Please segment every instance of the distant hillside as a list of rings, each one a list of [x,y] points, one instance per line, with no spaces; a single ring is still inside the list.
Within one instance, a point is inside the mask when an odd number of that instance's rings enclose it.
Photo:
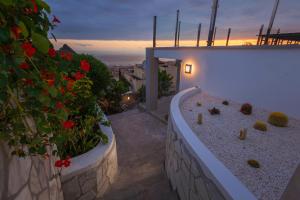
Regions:
[[[57,51],[62,52],[68,53],[77,54],[71,47],[66,44],[65,44]]]

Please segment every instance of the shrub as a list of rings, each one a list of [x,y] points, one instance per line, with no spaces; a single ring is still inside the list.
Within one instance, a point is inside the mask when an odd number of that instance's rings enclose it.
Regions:
[[[169,74],[165,71],[167,70],[159,70],[158,79],[158,96],[159,98],[163,96],[167,96],[170,95],[170,90],[172,83],[173,77]]]
[[[252,105],[248,103],[246,103],[242,105],[240,111],[241,112],[246,115],[251,115],[252,113]]]
[[[219,115],[220,114],[220,110],[214,107],[213,108],[208,110],[211,115]]]
[[[106,93],[104,97],[100,99],[100,104],[105,113],[110,114],[121,112],[122,110],[120,103],[122,99],[122,94],[126,93],[129,89],[127,83],[120,79],[120,81],[117,81],[113,79],[109,87],[108,88]]]
[[[138,97],[140,102],[145,102],[146,100],[146,89],[145,85],[142,85],[140,89],[138,91]]]
[[[283,113],[279,112],[274,112],[270,114],[268,118],[268,122],[273,125],[279,127],[284,127],[288,126],[288,116]]]
[[[256,168],[260,168],[260,165],[258,161],[254,160],[248,160],[247,162],[251,167]]]
[[[256,121],[256,122],[253,127],[255,129],[262,131],[267,131],[267,127],[266,123],[265,123],[262,121],[258,121],[260,120]]]
[[[229,102],[226,100],[225,99],[222,103],[222,104],[227,106],[228,104],[229,106]]]

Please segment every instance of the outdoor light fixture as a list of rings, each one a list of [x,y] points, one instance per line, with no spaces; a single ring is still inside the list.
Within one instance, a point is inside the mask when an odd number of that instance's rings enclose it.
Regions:
[[[192,64],[186,64],[185,67],[185,73],[191,74],[192,68]]]
[[[130,100],[130,97],[128,95],[127,99]]]

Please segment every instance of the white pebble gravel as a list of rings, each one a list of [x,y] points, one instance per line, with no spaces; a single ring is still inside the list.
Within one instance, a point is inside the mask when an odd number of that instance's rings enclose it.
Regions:
[[[279,200],[300,161],[300,120],[289,118],[289,127],[281,128],[273,126],[267,123],[267,119],[270,111],[254,107],[251,115],[245,115],[239,112],[241,104],[229,100],[211,96],[204,91],[184,101],[181,105],[181,111],[186,121],[200,139],[229,170],[252,192],[259,200]],[[266,122],[268,130],[265,133],[254,129],[253,126],[257,119]],[[260,165],[258,169],[250,167],[246,162],[251,159],[256,159]],[[239,140],[239,131],[243,128],[247,128],[247,136],[245,140]],[[210,115],[208,110],[215,107],[221,110],[220,115]],[[203,113],[203,124],[199,125],[197,119],[199,113]],[[227,106],[222,104],[223,100],[228,100],[230,104]],[[202,106],[198,107],[196,102],[201,102]]]

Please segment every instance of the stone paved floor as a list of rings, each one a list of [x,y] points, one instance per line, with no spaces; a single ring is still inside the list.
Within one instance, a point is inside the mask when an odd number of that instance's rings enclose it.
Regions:
[[[111,120],[113,130],[116,136],[119,167],[119,174],[115,182],[102,199],[105,200],[178,200],[176,192],[172,191],[170,187],[169,182],[164,171],[165,140],[166,134],[166,126],[158,120],[146,113],[137,109],[134,109],[126,112],[110,116],[109,119]]]

